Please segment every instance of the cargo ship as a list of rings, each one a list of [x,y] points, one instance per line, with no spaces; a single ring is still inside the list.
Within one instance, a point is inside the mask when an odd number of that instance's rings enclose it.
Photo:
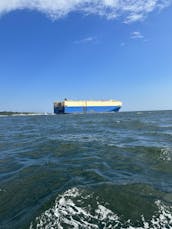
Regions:
[[[86,101],[80,100],[82,101],[69,100],[65,99],[64,101],[60,102],[54,102],[54,113],[57,114],[76,113],[96,113],[113,112],[117,112],[122,106],[122,102],[114,100],[104,100],[92,101],[90,100]]]

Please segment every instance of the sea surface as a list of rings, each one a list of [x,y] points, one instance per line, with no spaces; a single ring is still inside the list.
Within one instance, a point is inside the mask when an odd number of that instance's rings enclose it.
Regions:
[[[125,112],[102,114],[57,115],[0,117],[0,229],[45,229],[71,229],[114,229],[122,228],[133,229],[159,229],[172,228],[172,111],[156,111],[152,112]]]

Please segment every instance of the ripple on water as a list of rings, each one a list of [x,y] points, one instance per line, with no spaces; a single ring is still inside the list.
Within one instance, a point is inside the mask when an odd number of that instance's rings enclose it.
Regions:
[[[32,228],[45,228],[41,225],[58,225],[64,228],[120,228],[171,228],[172,184],[171,180],[172,168],[172,150],[171,134],[172,112],[143,112],[139,114],[135,112],[108,114],[70,115],[27,117],[9,117],[1,119],[0,126],[0,157],[2,163],[0,169],[1,175],[0,192],[0,228],[17,229],[27,227],[33,221]],[[56,199],[54,206],[52,203]]]

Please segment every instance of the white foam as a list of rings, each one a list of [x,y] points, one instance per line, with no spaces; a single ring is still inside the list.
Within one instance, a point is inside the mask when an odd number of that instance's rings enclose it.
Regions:
[[[160,159],[166,161],[171,161],[172,157],[172,149],[170,148],[162,148],[161,151],[160,155]]]
[[[91,209],[91,206],[81,207],[81,204],[84,204],[86,200],[87,202],[93,198],[94,198],[92,194],[88,195],[76,188],[72,188],[64,193],[57,198],[53,207],[47,210],[40,216],[35,219],[35,222],[30,224],[30,229],[36,228],[39,229],[52,229],[54,228],[63,229],[63,225],[65,225],[65,228],[69,228],[80,229],[78,228],[87,229],[99,229],[99,224],[104,229],[111,229],[115,228],[128,229],[163,229],[172,228],[172,208],[165,205],[159,200],[155,202],[155,203],[158,208],[158,212],[151,218],[150,222],[146,222],[144,216],[141,216],[140,221],[141,227],[134,227],[130,219],[124,225],[120,219],[120,217],[112,211],[97,201],[97,205],[95,210]]]

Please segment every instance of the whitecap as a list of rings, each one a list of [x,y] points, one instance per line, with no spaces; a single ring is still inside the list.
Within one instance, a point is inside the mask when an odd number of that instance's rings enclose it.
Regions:
[[[146,221],[143,215],[140,218],[140,227],[134,227],[132,222],[130,219],[123,223],[118,215],[111,210],[107,208],[108,204],[107,203],[103,204],[97,201],[100,198],[96,198],[97,203],[95,210],[91,209],[91,205],[85,205],[85,203],[94,198],[92,192],[91,194],[87,194],[83,191],[77,188],[73,188],[68,190],[58,197],[57,198],[53,207],[47,210],[38,217],[30,225],[30,229],[35,229],[33,228],[42,229],[49,229],[47,228],[55,229],[53,228],[63,229],[65,224],[65,228],[69,228],[80,229],[78,228],[87,229],[99,229],[100,227],[104,229],[111,229],[115,228],[128,229],[160,229],[172,228],[172,207],[167,206],[159,200],[155,201],[158,211],[152,218],[149,222]]]
[[[160,154],[160,159],[164,161],[171,161],[172,157],[172,149],[170,148],[162,148]]]

